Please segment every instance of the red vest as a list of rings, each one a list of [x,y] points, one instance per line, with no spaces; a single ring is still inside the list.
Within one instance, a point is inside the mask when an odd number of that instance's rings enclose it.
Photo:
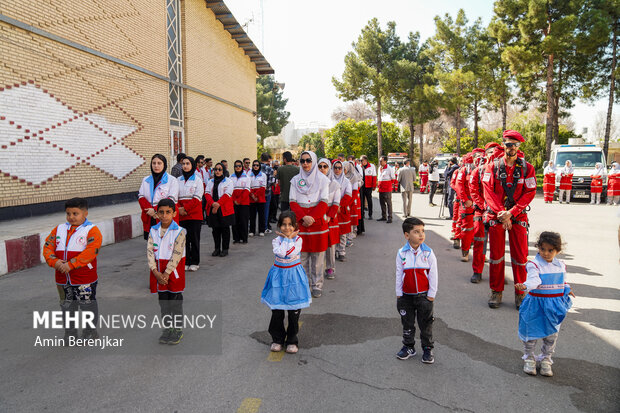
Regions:
[[[563,190],[571,190],[572,188],[572,182],[573,174],[568,174],[560,177],[560,189]]]
[[[69,239],[66,238],[71,225],[67,223],[58,225],[56,235],[56,256],[65,261],[69,261],[85,250],[88,240],[89,230],[95,226],[87,220],[79,227],[74,232]],[[57,270],[55,274],[56,283],[62,285],[70,284],[71,285],[81,285],[94,283],[98,280],[97,269],[97,260],[96,258],[86,266],[72,270],[67,275]]]
[[[173,221],[162,238],[160,234],[161,222],[151,228],[150,235],[153,240],[155,257],[158,271],[164,273],[172,254],[175,240],[182,231],[186,231]],[[176,268],[169,276],[168,284],[164,285],[159,284],[151,271],[150,273],[150,287],[151,293],[163,292],[167,291],[177,293],[183,292],[185,287],[185,249],[183,249],[182,258]]]
[[[602,193],[603,186],[603,182],[601,174],[596,176],[592,176],[591,187],[591,193]]]

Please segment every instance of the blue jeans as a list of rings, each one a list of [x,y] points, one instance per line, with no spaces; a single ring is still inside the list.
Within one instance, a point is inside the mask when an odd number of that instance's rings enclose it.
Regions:
[[[264,213],[264,228],[269,228],[269,207],[271,203],[271,200],[272,194],[270,193],[265,197],[266,199],[265,205],[266,205]]]

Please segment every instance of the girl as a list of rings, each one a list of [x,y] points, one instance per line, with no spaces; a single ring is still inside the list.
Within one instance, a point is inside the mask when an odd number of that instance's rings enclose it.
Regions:
[[[325,219],[327,222],[329,231],[328,238],[328,248],[326,252],[325,262],[326,266],[325,275],[325,279],[335,279],[335,256],[336,246],[340,241],[340,234],[339,225],[337,217],[341,196],[341,192],[339,184],[332,180],[329,186],[328,209]],[[318,169],[324,176],[329,176],[331,169],[331,165],[328,159],[324,158],[319,160]]]
[[[612,168],[609,173],[608,179],[607,202],[610,205],[618,205],[620,202],[620,165],[616,162],[612,163]]]
[[[207,201],[206,207],[208,223],[211,228],[215,246],[212,256],[217,256],[224,257],[228,255],[230,239],[230,226],[235,223],[234,206],[232,201],[232,197],[234,186],[232,180],[224,177],[224,168],[222,164],[218,162],[213,169],[214,177],[208,182],[205,195]]]
[[[572,181],[574,170],[571,160],[567,160],[563,169],[561,170],[560,177],[559,203],[562,204],[565,194],[566,196],[566,203],[570,205],[570,195],[572,188]]]
[[[176,178],[166,172],[167,166],[167,161],[164,155],[158,154],[154,154],[151,160],[151,175],[144,178],[141,184],[138,195],[138,201],[142,209],[141,219],[143,223],[144,239],[148,240],[150,229],[155,224],[157,219],[156,206],[161,199],[169,198],[177,204],[179,189],[178,182]],[[178,223],[178,213],[174,221]]]
[[[304,151],[300,157],[300,173],[292,178],[289,195],[290,209],[296,214],[300,230],[299,236],[303,239],[303,247],[301,257],[303,266],[310,279],[313,298],[321,297],[324,277],[325,253],[328,247],[328,225],[324,217],[328,210],[329,184],[330,180],[319,172],[316,153],[310,151]]]
[[[253,237],[256,232],[256,227],[257,213],[258,215],[258,224],[259,236],[263,237],[266,229],[265,217],[266,199],[266,192],[267,176],[261,171],[261,167],[258,160],[253,160],[252,167],[250,174],[250,222],[249,235]]]
[[[593,171],[591,175],[591,204],[600,204],[601,195],[603,187],[603,177],[606,175],[606,171],[601,162],[597,162]]]
[[[182,175],[178,178],[179,186],[179,205],[180,225],[186,229],[186,270],[195,271],[199,270],[200,256],[200,238],[203,215],[203,208],[202,201],[205,188],[202,179],[197,171],[197,167],[193,158],[187,156],[181,160],[182,170]]]
[[[350,204],[352,231],[348,234],[347,247],[352,246],[358,230],[358,226],[361,213],[359,190],[359,186],[361,182],[362,178],[359,174],[354,163],[351,161],[347,161],[345,167],[345,177],[351,182],[352,188],[352,200]]]
[[[261,296],[261,301],[269,306],[272,311],[272,315],[269,327],[269,332],[272,337],[271,351],[280,352],[286,343],[286,353],[298,353],[298,342],[297,335],[299,328],[298,323],[301,309],[308,307],[312,301],[308,284],[308,279],[300,261],[300,257],[302,246],[302,238],[298,236],[299,231],[295,214],[290,211],[283,211],[280,216],[277,223],[279,230],[276,234],[277,236],[272,242],[275,261],[268,274]],[[285,331],[284,324],[285,310],[288,310],[288,327]]]
[[[350,211],[349,207],[352,200],[352,187],[350,182],[345,176],[343,171],[344,167],[348,162],[335,161],[332,166],[331,179],[339,184],[341,191],[340,205],[337,217],[340,229],[340,242],[336,246],[336,259],[342,262],[346,261],[346,257],[347,236],[351,231]]]
[[[247,244],[248,238],[248,228],[250,205],[250,179],[243,169],[243,164],[241,160],[236,160],[234,163],[234,171],[230,178],[233,182],[234,188],[232,199],[234,204],[235,218],[235,225],[233,225],[233,244],[238,243]]]
[[[554,257],[563,249],[560,234],[552,232],[542,232],[536,244],[539,252],[534,259],[526,264],[527,276],[525,283],[515,283],[515,288],[519,290],[526,290],[530,293],[524,298],[519,310],[519,325],[518,330],[519,338],[524,342],[524,372],[531,375],[536,375],[536,361],[540,361],[540,373],[544,376],[553,376],[551,356],[554,352],[561,323],[572,305],[569,295],[574,296],[570,287],[565,281],[566,271],[566,265]],[[543,343],[540,355],[534,356],[535,345],[538,339],[542,339]]]
[[[544,199],[545,203],[552,203],[554,195],[556,178],[556,169],[553,161],[549,161],[549,164],[545,167],[543,172],[544,176],[543,181],[543,185]]]

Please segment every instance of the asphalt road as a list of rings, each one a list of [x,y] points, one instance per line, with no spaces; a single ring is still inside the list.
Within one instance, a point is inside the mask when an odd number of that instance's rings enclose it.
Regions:
[[[2,334],[0,340],[0,411],[21,412],[33,411],[232,412],[294,412],[515,411],[620,411],[620,317],[620,293],[617,208],[584,204],[548,205],[536,197],[530,213],[530,256],[536,254],[533,245],[537,234],[546,229],[560,231],[566,243],[564,258],[570,272],[568,277],[577,297],[560,333],[552,378],[526,376],[522,371],[521,344],[517,335],[517,318],[510,286],[506,289],[504,306],[496,310],[488,309],[488,271],[485,267],[482,284],[470,284],[471,266],[459,261],[460,252],[451,249],[449,221],[438,219],[438,208],[429,208],[426,195],[414,195],[414,214],[426,222],[427,243],[434,249],[439,261],[439,288],[435,306],[435,365],[424,365],[419,356],[402,362],[394,357],[401,346],[401,328],[394,297],[394,260],[397,249],[404,244],[401,228],[400,195],[393,195],[395,215],[393,224],[366,221],[366,236],[358,237],[348,253],[348,262],[337,264],[336,280],[326,280],[324,295],[301,313],[300,351],[297,355],[269,354],[267,328],[271,312],[260,301],[260,293],[272,260],[270,236],[251,239],[249,245],[233,247],[226,258],[210,257],[213,243],[209,229],[203,226],[201,270],[187,276],[186,310],[203,305],[211,311],[221,311],[211,338],[221,329],[221,348],[214,344],[204,345],[198,333],[187,329],[184,341],[178,346],[157,345],[158,330],[144,329],[129,338],[142,340],[138,348],[105,351],[79,348],[35,348],[27,335],[32,333],[32,310],[56,309],[56,293],[51,269],[41,266],[0,278]],[[145,241],[135,239],[103,248],[100,255],[98,297],[101,308],[120,307],[122,302],[157,313],[157,299],[148,293]],[[507,276],[512,280],[507,258]]]

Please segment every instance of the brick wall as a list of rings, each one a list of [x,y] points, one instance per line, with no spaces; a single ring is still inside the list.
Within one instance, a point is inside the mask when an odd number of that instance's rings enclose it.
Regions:
[[[73,196],[95,196],[136,191],[142,178],[149,173],[148,161],[154,153],[170,154],[167,83],[151,76],[4,23],[0,23],[0,176],[0,207],[4,207],[63,200]],[[2,14],[165,76],[167,72],[165,2],[145,0],[56,0],[43,2],[34,0],[3,0],[0,6]],[[255,67],[201,0],[184,0],[181,4],[186,16],[184,38],[189,38],[184,51],[185,83],[249,108],[255,109]],[[194,92],[185,90],[186,146],[189,153],[230,159],[255,153],[256,120],[252,114]]]

